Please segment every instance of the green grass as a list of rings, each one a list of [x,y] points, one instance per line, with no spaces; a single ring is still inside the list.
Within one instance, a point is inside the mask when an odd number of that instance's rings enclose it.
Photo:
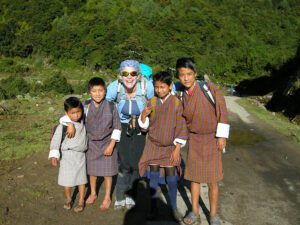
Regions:
[[[10,100],[3,103],[9,111],[0,116],[0,156],[1,160],[21,159],[36,152],[49,151],[49,145],[51,133],[51,129],[58,121],[59,116],[62,111],[62,104],[63,100],[62,97],[53,98],[51,99],[46,97],[43,99],[39,98],[31,101],[23,100]],[[50,106],[54,108],[54,112],[49,110]]]
[[[64,95],[57,95],[49,94],[43,97],[32,98],[31,100],[22,99],[22,100],[13,99],[0,102],[0,104],[5,106],[8,110],[8,112],[0,112],[0,160],[11,160],[24,158],[34,153],[44,151],[48,152],[51,138],[52,129],[58,122],[60,115],[63,111],[63,107]],[[85,95],[80,100],[84,100],[89,97]]]
[[[86,66],[79,65],[71,60],[58,61],[54,61],[49,58],[42,57],[42,56],[35,55],[27,58],[22,58],[16,57],[12,58],[0,57],[0,79],[6,78],[10,75],[15,75],[17,74],[25,78],[28,82],[39,81],[44,81],[48,77],[60,71],[62,75],[66,77],[70,83],[70,84],[75,85],[81,81],[85,81],[90,79],[96,76],[102,77],[106,81],[114,80],[117,76],[117,71],[107,70],[102,70],[96,71],[93,69]]]
[[[266,122],[279,132],[289,137],[296,143],[300,144],[300,126],[291,122],[285,117],[281,114],[280,113],[276,113],[274,117],[271,112],[259,107],[250,100],[246,99],[240,99],[239,102],[245,109],[253,114],[258,118]]]

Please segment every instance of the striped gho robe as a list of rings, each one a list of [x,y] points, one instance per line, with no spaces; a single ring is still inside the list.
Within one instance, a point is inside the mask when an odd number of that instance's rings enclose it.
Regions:
[[[87,162],[87,171],[88,175],[97,176],[112,176],[118,173],[117,151],[115,148],[111,156],[104,156],[103,153],[111,141],[111,139],[120,140],[121,129],[121,125],[118,112],[115,106],[113,112],[110,104],[107,100],[103,100],[97,108],[92,101],[89,105],[85,124],[89,140],[88,145],[88,150],[86,154]]]
[[[183,94],[183,105],[184,109],[183,116],[185,117],[189,134],[188,149],[186,168],[184,178],[187,180],[200,183],[212,183],[220,181],[223,177],[222,158],[222,151],[219,151],[217,145],[217,137],[228,137],[229,129],[227,111],[224,97],[221,93],[212,83],[208,82],[208,86],[216,102],[216,110],[207,99],[198,84],[196,83],[191,95],[190,97],[185,91]]]
[[[169,95],[163,104],[160,99],[156,97],[152,97],[156,99],[155,114],[150,115],[148,133],[144,150],[141,158],[139,162],[139,172],[140,176],[144,176],[150,164],[156,164],[162,167],[171,166],[170,158],[172,152],[175,148],[175,143],[185,143],[187,139],[187,133],[186,124],[185,120],[182,115],[183,111],[182,105],[180,101],[177,97],[173,95]],[[178,168],[180,174],[180,163],[177,165],[173,165]],[[164,176],[164,170],[161,170],[161,176]],[[142,126],[140,118],[139,119],[140,126],[141,124]]]

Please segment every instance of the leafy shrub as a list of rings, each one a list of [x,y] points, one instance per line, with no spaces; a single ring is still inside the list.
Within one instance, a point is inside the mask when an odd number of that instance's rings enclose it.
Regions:
[[[82,81],[78,82],[75,86],[74,84],[74,93],[78,94],[82,94],[87,93],[87,91],[88,81]]]
[[[14,64],[14,60],[10,58],[1,58],[0,61],[0,72],[7,72],[8,67],[10,67]]]
[[[22,77],[10,75],[8,78],[1,80],[1,88],[5,91],[4,94],[5,98],[7,99],[16,97],[18,95],[23,95],[29,92],[30,88],[30,86]]]
[[[12,69],[14,71],[12,72],[24,74],[30,72],[31,69],[29,65],[27,64],[21,63],[16,64]]]
[[[42,93],[45,92],[45,88],[43,83],[40,81],[36,81],[32,83],[31,86],[30,94],[37,95]]]
[[[65,94],[73,93],[73,89],[71,85],[67,82],[67,79],[63,76],[62,76],[60,72],[56,72],[54,75],[44,81],[44,87],[45,91],[58,93]]]
[[[6,99],[6,91],[0,87],[0,100]]]

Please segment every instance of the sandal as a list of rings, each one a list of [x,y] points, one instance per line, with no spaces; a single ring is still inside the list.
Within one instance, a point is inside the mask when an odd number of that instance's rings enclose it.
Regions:
[[[210,225],[221,225],[220,220],[218,216],[214,216],[210,217]]]
[[[184,224],[191,225],[201,224],[201,222],[200,215],[197,215],[191,211],[191,212],[188,213],[187,216],[185,216],[183,220]]]
[[[111,202],[111,200],[103,200],[102,205],[101,203],[100,209],[101,211],[105,211],[109,209]]]
[[[93,204],[97,198],[97,195],[89,195],[89,196],[86,201],[86,204]]]
[[[71,201],[67,201],[69,202],[65,202],[63,206],[64,209],[69,210],[73,207],[72,206],[73,202]]]
[[[83,211],[84,209],[84,204],[80,205],[79,203],[75,208],[74,206],[74,212],[78,213]]]

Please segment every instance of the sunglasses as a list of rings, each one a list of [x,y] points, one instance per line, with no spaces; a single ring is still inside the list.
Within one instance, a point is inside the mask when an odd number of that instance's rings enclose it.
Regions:
[[[125,71],[124,70],[121,74],[121,76],[126,77],[130,75],[133,77],[138,76],[138,72],[136,71],[129,72]]]

